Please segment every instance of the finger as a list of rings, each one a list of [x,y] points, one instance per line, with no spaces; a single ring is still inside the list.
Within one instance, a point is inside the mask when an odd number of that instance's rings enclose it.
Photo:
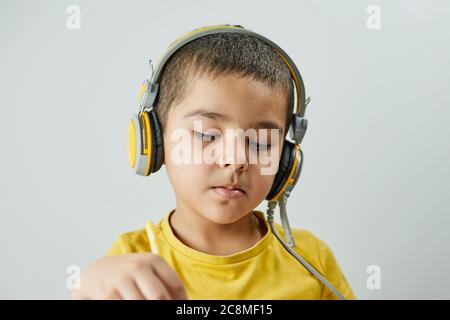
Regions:
[[[123,281],[119,284],[117,288],[119,292],[123,299],[128,300],[145,300],[144,296],[141,292],[138,286],[134,280],[130,278]]]
[[[146,299],[151,300],[171,300],[171,296],[168,290],[163,283],[154,273],[152,269],[145,269],[135,274],[135,282],[138,287],[140,291]]]
[[[157,276],[159,277],[169,291],[170,294],[173,300],[186,300],[188,299],[184,285],[179,275],[161,258],[155,259],[155,263],[152,264],[152,268]]]
[[[96,300],[122,300],[123,298],[119,292],[117,291],[119,290],[114,289],[109,292],[104,296],[97,296],[93,299]]]
[[[87,300],[87,296],[86,298],[82,293],[81,295],[80,289],[75,289],[72,291],[71,298],[73,300]]]

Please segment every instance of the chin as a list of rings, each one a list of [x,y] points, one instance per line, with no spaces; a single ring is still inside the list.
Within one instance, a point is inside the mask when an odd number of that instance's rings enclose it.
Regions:
[[[214,208],[211,206],[208,207],[212,209],[206,211],[201,215],[206,219],[217,224],[229,224],[233,223],[237,221],[243,217],[248,213],[248,209],[247,211],[237,208],[233,207],[228,207],[225,205],[221,206],[219,205]]]

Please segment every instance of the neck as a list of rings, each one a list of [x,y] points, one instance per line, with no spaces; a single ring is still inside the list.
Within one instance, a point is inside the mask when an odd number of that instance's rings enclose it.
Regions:
[[[263,221],[256,217],[254,213],[250,212],[234,223],[226,224],[219,224],[209,220],[198,213],[185,206],[177,205],[175,211],[170,215],[169,223],[176,237],[182,242],[193,249],[212,255],[230,255],[248,249],[258,242],[268,231]]]

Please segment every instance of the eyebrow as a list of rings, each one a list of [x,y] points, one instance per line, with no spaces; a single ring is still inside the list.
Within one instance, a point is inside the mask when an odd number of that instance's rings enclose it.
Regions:
[[[188,113],[183,117],[184,119],[192,117],[199,116],[209,118],[217,121],[218,120],[228,121],[232,119],[229,115],[221,114],[216,112],[212,112],[204,109],[198,109]],[[254,128],[257,129],[263,128],[266,129],[278,129],[281,133],[282,134],[284,133],[284,129],[274,122],[269,120],[270,121],[262,121],[255,123]]]

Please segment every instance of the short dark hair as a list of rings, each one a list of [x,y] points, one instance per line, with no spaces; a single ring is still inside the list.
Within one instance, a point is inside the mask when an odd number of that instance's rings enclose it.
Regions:
[[[171,106],[183,100],[190,82],[194,75],[200,76],[206,74],[214,79],[214,77],[234,74],[255,79],[263,82],[271,88],[275,88],[286,95],[286,113],[285,135],[288,130],[292,112],[288,107],[293,91],[292,77],[286,64],[270,45],[251,35],[239,33],[217,33],[201,37],[190,42],[179,49],[172,55],[163,68],[160,83],[160,90],[154,106],[164,131],[166,126],[168,114]]]

